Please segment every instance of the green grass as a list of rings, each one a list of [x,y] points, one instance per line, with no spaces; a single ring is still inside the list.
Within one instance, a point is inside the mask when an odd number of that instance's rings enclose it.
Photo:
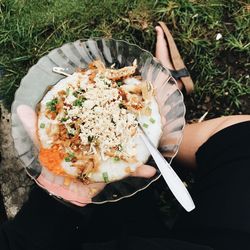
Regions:
[[[53,49],[66,43],[80,38],[97,37],[109,37],[128,40],[154,53],[155,44],[154,27],[157,21],[162,20],[166,22],[174,35],[177,44],[196,85],[196,91],[187,101],[188,111],[188,118],[193,118],[200,115],[209,109],[211,117],[226,114],[235,114],[249,111],[249,99],[250,90],[249,83],[250,49],[250,6],[247,1],[225,0],[179,0],[175,1],[159,0],[106,0],[102,1],[96,0],[87,1],[73,0],[29,0],[1,0],[0,5],[0,70],[4,75],[0,83],[0,96],[8,107],[12,103],[15,90],[19,85],[21,79],[32,65],[36,63],[38,59]],[[218,33],[222,33],[222,39],[215,41]]]

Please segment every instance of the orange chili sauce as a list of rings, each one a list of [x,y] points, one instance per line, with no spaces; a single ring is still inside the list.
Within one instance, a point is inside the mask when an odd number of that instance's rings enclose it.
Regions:
[[[42,165],[52,172],[58,175],[68,176],[66,172],[62,169],[61,164],[62,160],[64,159],[65,155],[60,152],[57,147],[47,149],[42,147],[38,131],[38,120],[37,118],[36,129],[37,127],[36,131],[37,137],[39,141],[40,150],[39,151],[39,160]],[[40,106],[38,106],[37,105],[36,110],[38,117],[40,116]]]
[[[40,148],[39,159],[42,165],[46,167],[46,168],[54,173],[59,175],[63,175],[66,174],[64,170],[61,167],[61,163],[64,158],[64,154],[63,154],[56,148],[50,148],[48,149],[44,148]]]

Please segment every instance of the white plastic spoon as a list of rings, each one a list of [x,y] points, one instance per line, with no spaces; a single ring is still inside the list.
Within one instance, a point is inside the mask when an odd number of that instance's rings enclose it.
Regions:
[[[144,132],[142,127],[140,125],[140,131],[141,131],[140,135],[144,143],[148,149],[156,163],[162,175],[171,191],[178,201],[184,208],[187,212],[188,212],[192,211],[195,207],[194,203],[188,191],[183,183],[175,172],[170,165],[164,158],[162,155],[155,147]]]

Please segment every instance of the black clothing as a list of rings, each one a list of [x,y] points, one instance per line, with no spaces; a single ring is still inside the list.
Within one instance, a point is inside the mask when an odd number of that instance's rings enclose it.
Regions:
[[[28,200],[13,220],[6,223],[0,229],[0,250],[13,250],[22,249],[27,250],[88,249],[136,249],[193,250],[250,249],[250,243],[250,167],[250,148],[248,144],[250,137],[250,122],[244,122],[229,127],[217,133],[201,146],[196,155],[198,165],[195,182],[191,193],[197,208],[191,213],[183,212],[172,231],[167,230],[159,215],[157,203],[152,186],[132,197],[118,202],[101,205],[89,205],[84,208],[69,207],[59,202],[38,187],[34,187]]]
[[[181,217],[175,228],[175,236],[193,242],[211,245],[216,249],[250,249],[250,178],[250,148],[249,144],[250,138],[250,122],[243,122],[226,128],[217,133],[201,146],[196,154],[197,166],[196,181],[192,191],[192,196],[196,205],[196,209],[191,212]]]

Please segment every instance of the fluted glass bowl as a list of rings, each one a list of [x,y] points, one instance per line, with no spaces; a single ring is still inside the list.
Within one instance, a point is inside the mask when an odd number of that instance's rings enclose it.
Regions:
[[[155,58],[147,51],[133,44],[119,40],[98,38],[100,39],[79,40],[66,44],[59,48],[53,50],[48,54],[41,58],[28,72],[21,82],[20,86],[16,92],[14,101],[12,105],[12,133],[14,144],[17,154],[29,176],[41,186],[38,178],[41,172],[42,167],[38,160],[38,151],[23,126],[17,114],[17,107],[24,104],[29,106],[34,110],[50,86],[55,84],[65,76],[51,72],[53,67],[63,67],[68,74],[74,73],[77,68],[86,68],[91,61],[99,59],[108,67],[115,64],[115,68],[120,68],[126,66],[131,66],[136,58],[139,72],[144,80],[151,81],[156,90],[156,97],[162,117],[163,127],[163,135],[160,142],[159,148],[162,153],[170,162],[177,153],[182,138],[182,134],[185,123],[185,107],[182,94],[179,90],[175,81],[168,70],[161,65],[159,61]],[[155,175],[151,178],[129,177],[109,184],[97,195],[90,202],[99,204],[107,202],[117,201],[123,198],[131,196],[147,187],[161,176],[160,172],[157,170]],[[72,202],[62,195],[58,197],[64,201]],[[149,164],[154,165],[152,159]]]

